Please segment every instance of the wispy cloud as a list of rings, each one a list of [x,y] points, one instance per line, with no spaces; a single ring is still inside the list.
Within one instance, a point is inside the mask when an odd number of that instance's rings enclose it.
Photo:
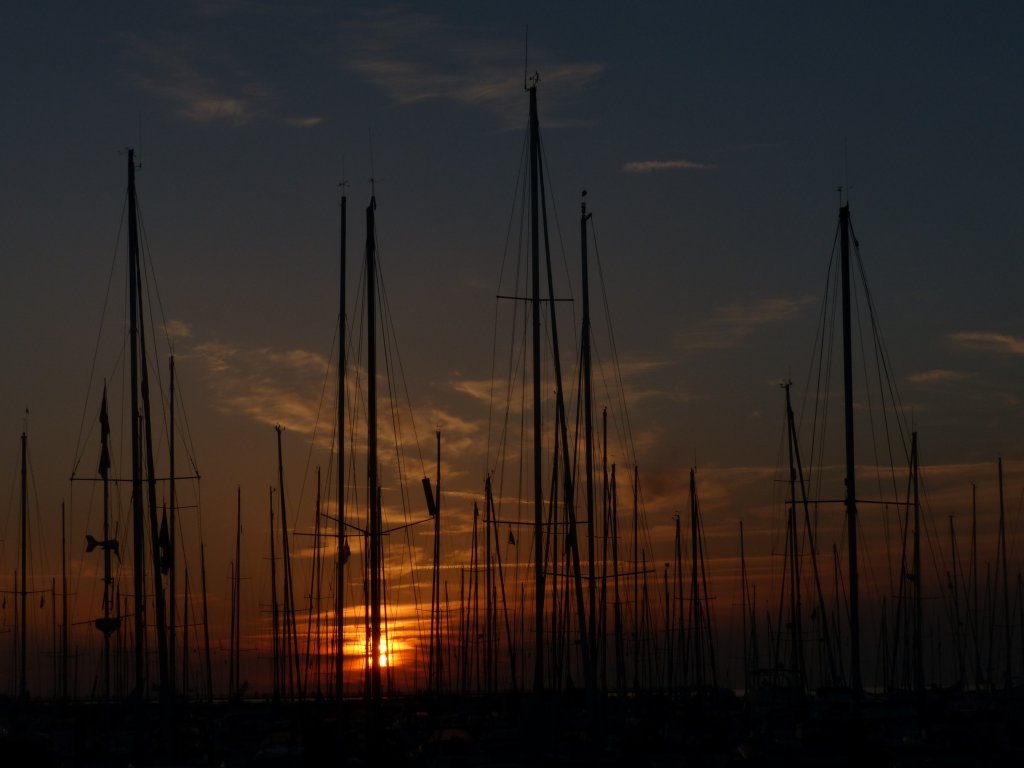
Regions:
[[[345,65],[387,93],[396,104],[409,104],[429,100],[442,99],[487,109],[519,124],[522,120],[523,75],[514,63],[521,60],[521,42],[509,40],[484,40],[479,31],[459,28],[431,15],[398,6],[370,12],[344,26]],[[558,84],[561,91],[584,88],[603,71],[603,65],[592,62],[547,62],[542,66],[542,82]]]
[[[711,164],[701,163],[683,159],[676,160],[650,160],[626,162],[622,168],[623,172],[636,174],[649,173],[657,171],[694,170],[712,170],[717,167]]]
[[[928,371],[918,372],[907,377],[909,381],[916,384],[947,383],[957,382],[967,380],[974,377],[974,373],[942,369],[934,369]]]
[[[310,128],[321,124],[323,118],[313,115],[288,115],[281,106],[282,99],[277,88],[264,78],[259,77],[231,57],[223,47],[210,49],[193,40],[184,45],[179,41],[140,39],[128,47],[135,61],[136,71],[135,84],[141,90],[170,103],[179,118],[196,123],[228,123],[239,127],[258,119],[276,120],[299,128]]]
[[[191,326],[184,321],[171,319],[167,322],[164,327],[165,332],[168,337],[173,340],[190,338],[191,334]]]
[[[807,297],[797,299],[779,298],[765,299],[752,304],[744,305],[733,304],[720,308],[713,317],[696,330],[682,335],[679,344],[685,349],[720,349],[732,347],[761,327],[778,323],[797,315],[808,304],[814,303],[815,299]]]
[[[303,128],[309,128],[318,126],[323,123],[323,118],[318,116],[310,116],[308,117],[292,117],[284,119],[286,123],[293,126]]]
[[[1005,334],[990,332],[959,332],[948,334],[947,338],[955,344],[970,349],[1007,354],[1024,355],[1024,338],[1017,337]]]
[[[267,348],[248,348],[216,342],[204,342],[195,346],[191,353],[204,364],[218,406],[222,411],[238,413],[268,425],[282,424],[287,429],[310,435],[316,427],[319,392],[329,366],[327,359],[318,353],[300,349],[280,351]]]

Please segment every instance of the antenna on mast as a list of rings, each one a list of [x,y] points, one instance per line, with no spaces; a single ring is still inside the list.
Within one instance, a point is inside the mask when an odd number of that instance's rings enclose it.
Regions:
[[[527,23],[525,30],[524,39],[524,90],[529,90],[528,81],[528,36],[529,28]]]
[[[376,181],[375,174],[375,165],[372,136],[372,129],[368,129],[368,137],[371,172],[371,177],[370,181],[371,185],[371,198],[375,198],[375,185]]]

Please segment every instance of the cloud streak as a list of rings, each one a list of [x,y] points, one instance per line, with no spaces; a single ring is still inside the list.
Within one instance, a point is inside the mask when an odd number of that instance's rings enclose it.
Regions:
[[[974,374],[967,372],[942,369],[932,369],[907,376],[909,381],[916,384],[951,383],[967,380],[973,378]]]
[[[433,16],[398,7],[366,13],[362,18],[348,22],[344,28],[345,66],[385,92],[394,103],[405,105],[432,100],[447,100],[488,110],[501,116],[513,126],[522,123],[522,76],[511,64],[521,56],[519,43],[481,39],[481,33],[447,24]],[[592,62],[553,62],[545,64],[542,73],[543,82],[559,84],[561,91],[584,88],[604,70],[603,65]]]
[[[281,351],[268,348],[245,348],[217,342],[204,342],[195,346],[192,354],[204,364],[218,406],[222,411],[238,413],[267,425],[281,424],[287,429],[310,435],[316,429],[319,392],[330,365],[327,359],[315,352],[299,349]]]
[[[814,303],[815,299],[807,297],[797,299],[779,298],[764,299],[753,304],[745,305],[734,304],[721,307],[712,318],[705,322],[698,330],[684,334],[680,337],[680,347],[689,350],[707,350],[731,348],[762,327],[779,323],[797,315],[808,304]]]
[[[988,352],[994,352],[1002,354],[1024,355],[1024,338],[993,332],[959,332],[948,334],[947,338],[955,344],[964,348]]]
[[[314,115],[281,115],[280,110],[281,97],[277,88],[238,65],[220,47],[214,52],[205,50],[192,40],[187,44],[153,40],[136,40],[129,48],[141,73],[134,78],[136,87],[171,104],[179,118],[196,123],[226,123],[236,126],[243,126],[257,119],[271,119],[299,128],[316,127],[322,123],[322,118]]]
[[[623,173],[642,174],[660,171],[695,170],[714,170],[717,166],[683,159],[677,160],[650,160],[626,162],[622,168]]]

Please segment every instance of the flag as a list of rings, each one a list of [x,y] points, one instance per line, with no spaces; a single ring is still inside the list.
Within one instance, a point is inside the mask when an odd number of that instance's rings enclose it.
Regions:
[[[169,534],[166,510],[166,506],[163,510],[163,514],[159,532],[158,543],[160,551],[160,568],[161,572],[166,574],[169,570],[172,564],[173,556]]]
[[[106,478],[110,468],[110,458],[108,444],[108,437],[110,432],[107,408],[106,387],[104,387],[100,414],[101,434],[101,451],[98,471],[101,477]]]

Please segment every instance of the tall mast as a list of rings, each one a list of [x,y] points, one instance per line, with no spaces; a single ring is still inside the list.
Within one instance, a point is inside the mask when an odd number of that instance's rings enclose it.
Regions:
[[[587,213],[585,200],[586,190],[582,194],[580,225],[582,275],[582,299],[583,307],[582,330],[582,351],[584,402],[586,501],[589,572],[589,644],[591,663],[595,666],[590,673],[591,677],[595,677],[597,639],[597,611],[595,569],[595,510],[593,480],[594,469],[593,448],[591,332],[587,240],[587,222],[591,215]]]
[[[205,673],[207,701],[212,702],[213,696],[212,667],[209,632],[208,597],[206,579],[205,556],[205,543],[200,540],[202,601],[203,621]]]
[[[239,616],[240,586],[240,549],[241,527],[241,498],[240,485],[236,489],[236,541],[234,562],[232,567],[231,622],[228,699],[233,700],[237,695],[239,679],[239,641],[240,637]]]
[[[797,495],[796,489],[797,485],[796,455],[794,441],[795,430],[792,426],[791,383],[787,382],[784,386],[786,399],[788,447],[790,480],[790,496],[787,521],[788,535],[790,590],[790,618],[793,670],[796,675],[799,692],[803,694],[806,681],[804,656],[803,652],[801,619],[802,609],[800,588],[799,543],[796,513]]]
[[[542,489],[541,410],[541,373],[540,369],[541,347],[539,208],[539,126],[537,110],[536,75],[529,87],[530,132],[531,240],[533,401],[534,504],[535,611],[534,676],[534,692],[543,690],[544,626],[543,502]]]
[[[336,696],[339,702],[343,699],[344,687],[344,567],[347,556],[345,537],[344,479],[345,475],[345,407],[346,373],[346,283],[347,197],[343,192],[340,204],[340,239],[339,331],[338,394],[337,425],[336,429],[338,449],[337,460],[337,550],[335,582],[335,625],[336,638],[335,681]]]
[[[20,484],[21,488],[20,499],[21,518],[20,533],[21,558],[20,567],[21,574],[20,615],[19,629],[20,633],[19,658],[19,698],[26,699],[28,695],[27,686],[27,541],[27,435],[24,431],[21,436],[21,463]]]
[[[914,690],[920,695],[924,690],[923,635],[923,606],[921,549],[919,477],[919,469],[917,433],[913,431],[911,444],[914,526],[913,551],[913,566],[914,576],[912,582],[914,593],[913,640],[914,648]]]
[[[269,525],[271,580],[272,643],[273,673],[273,698],[275,702],[279,700],[281,691],[280,632],[279,610],[277,592],[276,563],[274,536],[274,513],[273,494],[274,490],[271,486],[269,490]]]
[[[847,518],[850,629],[850,685],[856,697],[862,690],[860,658],[859,578],[858,573],[857,520],[853,408],[853,384],[850,255],[850,214],[848,203],[840,207],[840,220],[843,335],[846,476],[845,503]]]
[[[322,579],[321,533],[321,468],[316,466],[316,486],[313,557],[309,598],[309,613],[307,617],[305,680],[303,687],[309,691],[308,678],[312,667],[315,678],[315,695],[318,699],[322,696],[321,663],[321,595],[320,591]],[[311,645],[315,661],[310,661]],[[311,627],[315,618],[315,627]]]
[[[172,689],[168,676],[166,611],[165,596],[161,572],[160,538],[157,511],[155,463],[154,458],[153,423],[146,349],[146,337],[141,309],[142,274],[136,242],[136,278],[138,282],[139,312],[138,316],[140,373],[139,384],[143,408],[142,413],[144,429],[147,487],[153,579],[154,606],[156,617],[156,626],[160,698],[165,701]]]
[[[561,369],[557,317],[555,309],[553,272],[551,263],[543,169],[543,164],[538,150],[537,173],[540,195],[540,206],[549,300],[551,345],[556,389],[556,422],[558,433],[555,443],[556,464],[560,452],[562,460],[563,503],[566,515],[566,531],[565,550],[567,565],[567,572],[571,574],[575,595],[580,647],[587,694],[591,697],[594,693],[594,670],[591,660],[589,636],[587,628],[587,614],[583,590],[578,541],[572,461],[570,456],[566,414]],[[552,628],[556,628],[559,622],[554,618],[557,614],[557,590],[552,607]],[[558,527],[554,522],[557,513],[553,495],[551,512],[552,530],[556,531]],[[552,473],[554,483],[557,478],[557,468]]]
[[[971,549],[971,589],[970,608],[974,651],[975,683],[976,689],[981,687],[983,676],[981,664],[980,633],[980,612],[977,543],[977,521],[976,484],[971,482],[972,496]]]
[[[175,658],[176,636],[175,616],[176,612],[176,497],[175,464],[175,367],[174,355],[169,358],[169,481],[168,539],[169,549],[168,557],[169,571],[168,650],[168,676],[171,681],[175,680]]]
[[[1004,630],[1006,661],[1005,677],[1007,692],[1012,688],[1012,630],[1010,610],[1010,600],[1006,543],[1005,516],[1002,458],[998,458],[999,506],[998,555],[1000,559],[997,568],[1002,571],[1004,619]]]
[[[110,432],[107,407],[106,386],[104,385],[100,416],[101,430],[101,454],[99,466],[99,472],[102,478],[103,494],[103,552],[104,560],[103,617],[101,630],[104,636],[103,669],[104,679],[104,698],[110,699],[110,635],[119,625],[119,621],[112,622],[110,617],[112,594],[111,560],[110,556],[112,544],[110,540],[109,521],[109,480],[110,458],[108,441]]]
[[[640,570],[638,485],[638,467],[634,467],[633,482],[633,621],[634,647],[634,689],[639,694],[640,682],[641,635],[640,612],[641,603],[640,596]]]
[[[957,681],[962,687],[966,685],[965,658],[965,644],[961,633],[962,629],[960,602],[960,594],[959,549],[954,527],[953,515],[949,515],[949,526],[951,550],[952,573],[950,579],[950,585],[952,593],[953,607],[953,637],[957,677]]]
[[[741,629],[743,636],[743,669],[744,691],[747,696],[751,693],[750,680],[751,664],[750,641],[748,626],[748,619],[750,608],[747,572],[744,543],[743,520],[739,519],[739,526],[740,561],[741,565]],[[676,551],[679,552],[679,530],[680,522],[677,514],[676,519]]]
[[[139,370],[139,323],[138,290],[139,254],[136,195],[134,149],[128,149],[129,287],[130,384],[131,388],[130,404],[132,471],[132,524],[133,528],[134,616],[135,696],[143,698],[146,690],[144,648],[145,636],[144,525],[142,494],[141,443],[139,425],[139,396],[138,392]]]
[[[611,545],[612,551],[614,627],[615,646],[616,693],[620,700],[625,696],[625,649],[624,644],[619,574],[619,567],[617,499],[616,467],[614,463],[611,468],[610,493]]]
[[[701,564],[698,512],[694,469],[690,468],[690,525],[691,547],[691,606],[690,639],[692,652],[691,665],[693,676],[689,682],[698,687],[704,684],[703,673],[703,607],[701,602],[699,569]]]
[[[283,599],[284,599],[284,662],[286,673],[285,680],[291,675],[300,699],[302,696],[302,686],[299,665],[296,622],[295,617],[294,590],[291,569],[286,507],[283,473],[282,440],[283,427],[276,425],[279,487],[279,504],[282,532]]]
[[[435,432],[436,442],[436,458],[437,464],[436,489],[431,492],[429,479],[425,477],[423,481],[429,515],[433,517],[434,529],[431,596],[430,637],[428,659],[428,692],[437,694],[441,693],[441,628],[440,595],[440,529],[441,433],[439,429]]]
[[[65,505],[62,501],[61,510],[61,549],[62,571],[62,602],[61,609],[62,615],[61,638],[61,698],[66,700],[68,695],[68,659],[69,641],[67,587],[67,569],[65,511]]]
[[[368,420],[368,468],[370,603],[371,645],[369,698],[374,701],[379,700],[382,694],[380,657],[381,645],[381,547],[382,526],[379,491],[377,441],[376,358],[376,326],[375,215],[375,195],[371,195],[371,200],[366,209],[366,241],[365,248],[367,283],[367,316],[368,338],[367,346]]]

